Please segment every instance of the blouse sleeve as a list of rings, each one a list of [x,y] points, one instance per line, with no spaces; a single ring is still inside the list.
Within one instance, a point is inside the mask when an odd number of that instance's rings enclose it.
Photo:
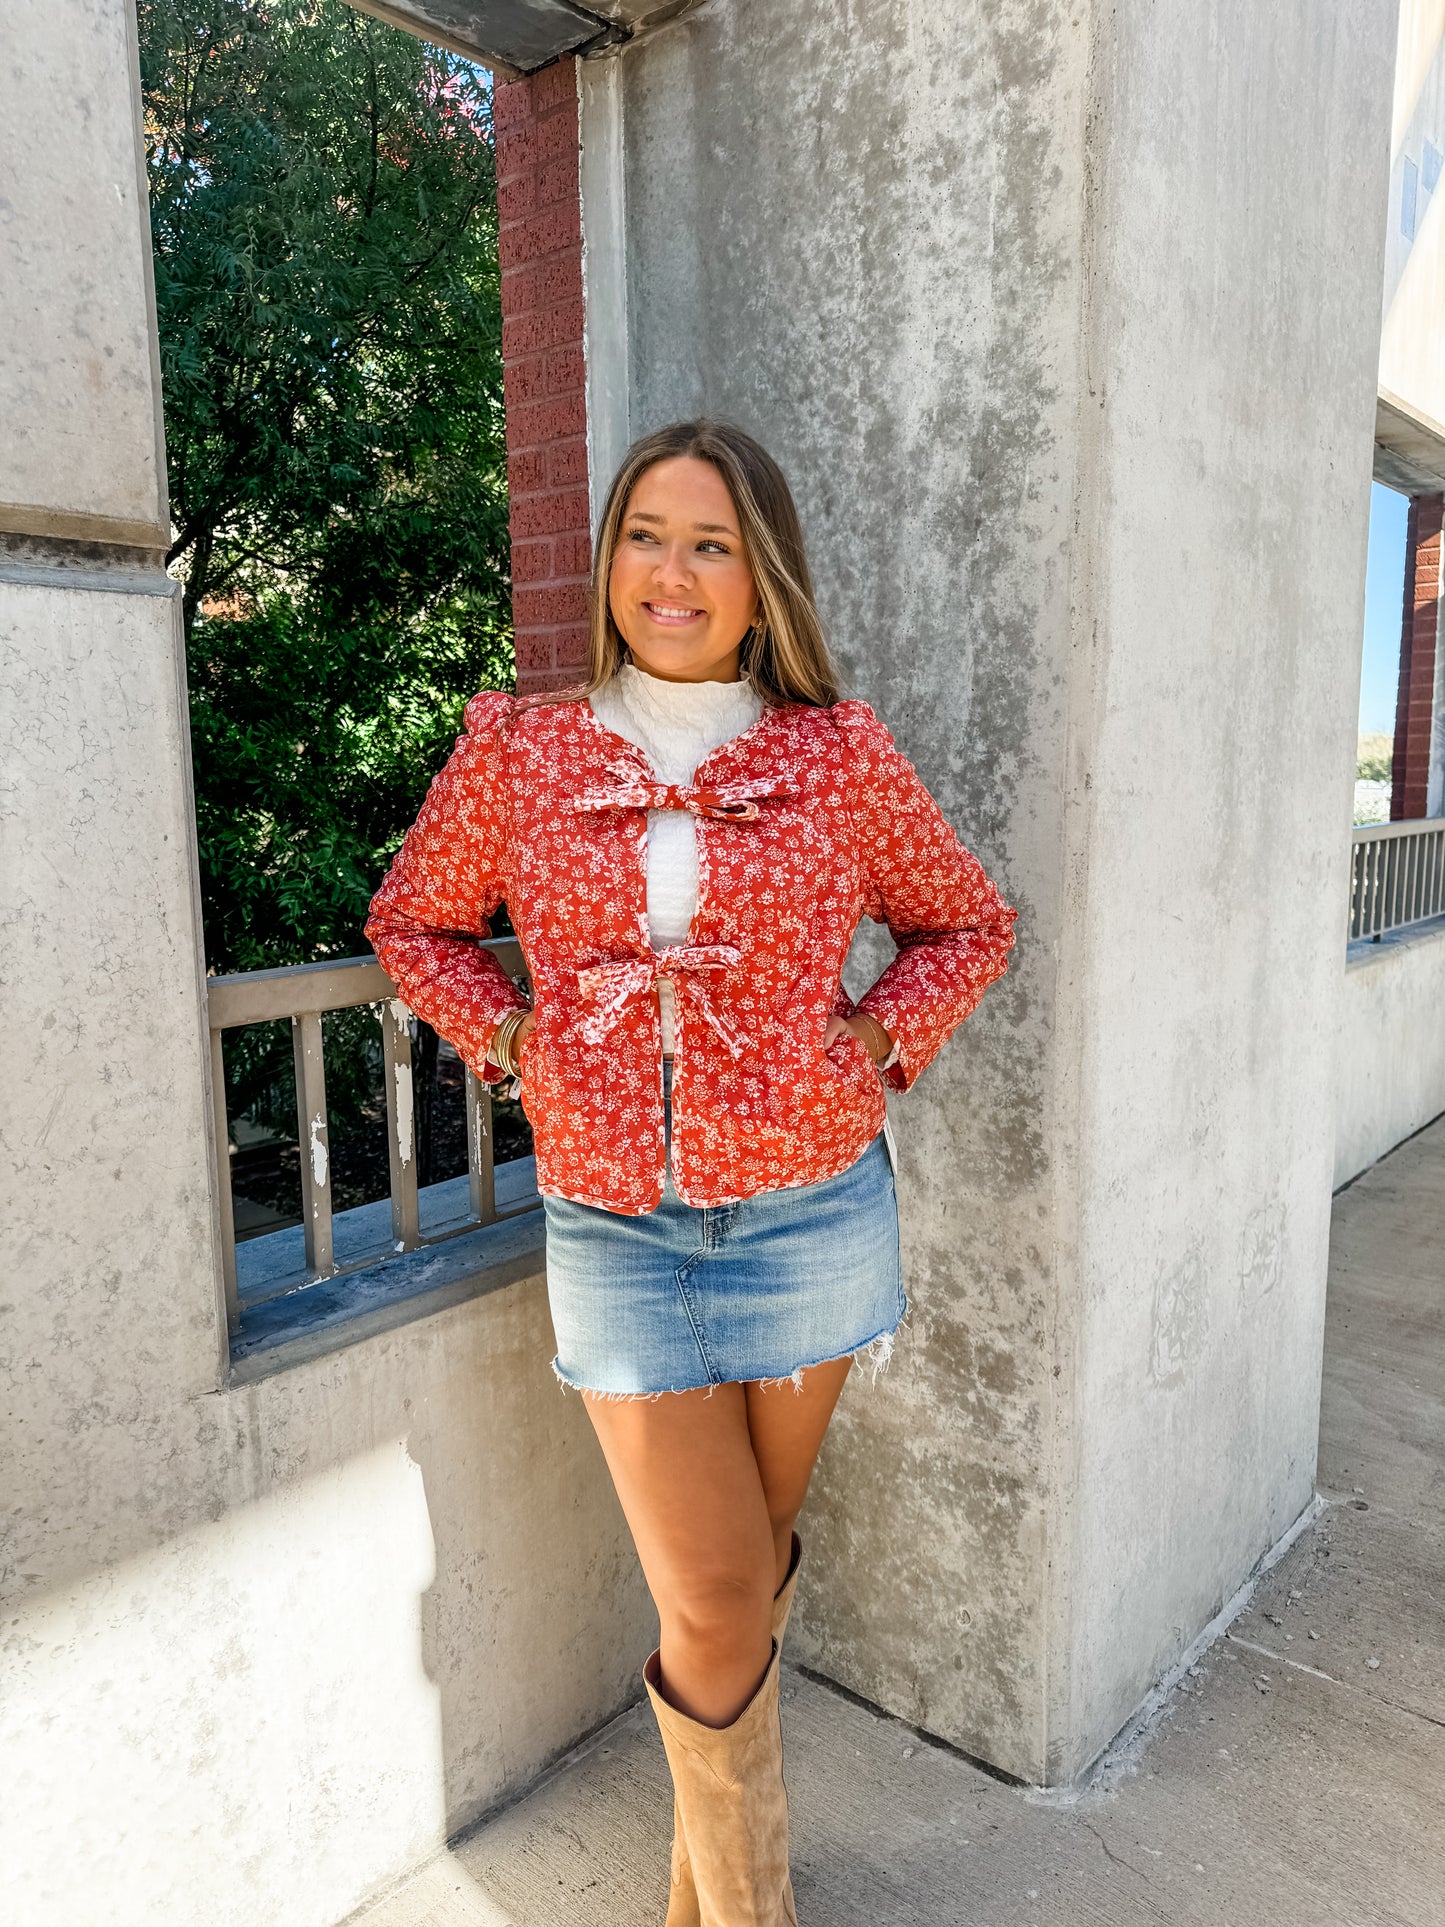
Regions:
[[[502,726],[513,704],[507,695],[487,691],[467,705],[464,731],[443,771],[434,779],[420,813],[371,903],[365,934],[408,1007],[450,1041],[471,1069],[490,1083],[504,1074],[486,1059],[490,1042],[502,1017],[526,1004],[516,984],[482,940],[491,934],[490,920],[502,898],[508,827]]]
[[[849,700],[834,707],[848,745],[850,809],[859,843],[866,914],[886,923],[899,953],[856,1006],[894,1037],[895,1053],[883,1076],[893,1089],[908,1089],[955,1029],[974,1010],[988,986],[1006,971],[1017,911],[1006,903],[975,857],[964,847],[914,769],[866,703]]]

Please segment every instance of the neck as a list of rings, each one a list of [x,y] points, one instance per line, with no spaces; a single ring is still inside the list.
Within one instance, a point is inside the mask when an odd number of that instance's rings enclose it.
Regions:
[[[744,680],[741,669],[740,651],[735,651],[731,657],[701,673],[689,673],[669,670],[640,659],[634,654],[630,660],[630,666],[657,681],[682,685],[706,683],[734,684]]]

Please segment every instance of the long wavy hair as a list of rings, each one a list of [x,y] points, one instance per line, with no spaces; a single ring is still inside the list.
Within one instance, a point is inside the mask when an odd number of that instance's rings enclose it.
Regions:
[[[630,658],[630,651],[613,618],[609,598],[610,573],[622,525],[636,482],[647,469],[663,460],[686,456],[710,462],[723,478],[737,512],[744,553],[757,589],[762,615],[742,640],[740,666],[765,704],[829,706],[841,695],[818,613],[796,504],[780,467],[756,440],[731,423],[702,419],[668,425],[640,438],[629,448],[608,491],[597,534],[591,579],[588,677],[585,685],[564,694],[577,701],[607,683]]]

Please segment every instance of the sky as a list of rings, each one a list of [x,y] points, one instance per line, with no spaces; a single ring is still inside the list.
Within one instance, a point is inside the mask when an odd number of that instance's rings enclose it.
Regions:
[[[1360,733],[1394,733],[1402,618],[1406,529],[1408,498],[1377,483],[1372,485],[1364,625],[1363,660],[1359,720]]]

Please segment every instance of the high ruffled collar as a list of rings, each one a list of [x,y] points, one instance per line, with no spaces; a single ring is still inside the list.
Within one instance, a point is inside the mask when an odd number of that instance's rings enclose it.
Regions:
[[[735,721],[739,731],[757,717],[762,705],[747,675],[734,682],[675,682],[655,677],[629,662],[621,667],[615,679],[617,693],[639,722],[667,727],[688,726],[708,730]]]
[[[688,783],[703,758],[754,725],[765,707],[750,681],[686,683],[664,681],[626,663],[610,681],[591,695],[591,708],[606,726],[641,749],[665,782]]]

